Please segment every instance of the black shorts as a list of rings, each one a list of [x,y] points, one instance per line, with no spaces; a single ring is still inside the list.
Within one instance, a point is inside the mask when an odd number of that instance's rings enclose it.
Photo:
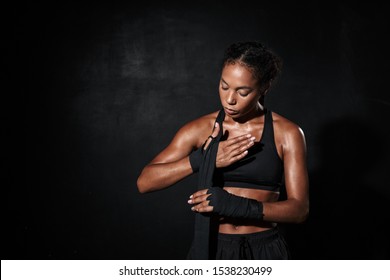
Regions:
[[[220,260],[285,260],[290,259],[290,253],[286,242],[284,238],[277,228],[255,233],[247,234],[230,234],[218,233],[217,238],[217,243],[215,259]],[[187,256],[187,259],[193,259],[193,244]]]
[[[285,240],[277,228],[272,229],[260,232],[248,234],[227,234],[219,233],[218,236],[216,259],[223,260],[284,260],[290,258],[290,254]]]

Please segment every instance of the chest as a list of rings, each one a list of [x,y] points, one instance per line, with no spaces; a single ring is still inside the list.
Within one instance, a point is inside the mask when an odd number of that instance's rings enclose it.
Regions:
[[[226,124],[224,122],[223,127],[223,135],[222,140],[226,140],[241,136],[243,135],[250,134],[255,137],[255,142],[259,142],[262,138],[264,127],[264,123],[256,124],[248,126],[241,126]]]

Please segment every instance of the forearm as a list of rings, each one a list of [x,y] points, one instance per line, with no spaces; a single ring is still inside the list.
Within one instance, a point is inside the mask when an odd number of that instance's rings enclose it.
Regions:
[[[263,220],[273,222],[280,223],[300,223],[304,222],[307,218],[309,211],[309,203],[304,201],[300,201],[295,199],[291,199],[287,200],[274,202],[263,202]]]
[[[137,186],[140,193],[144,193],[158,190],[166,188],[174,184],[188,176],[193,173],[188,157],[184,157],[184,158],[174,162],[164,163],[152,163],[147,165],[142,171],[137,181]]]
[[[211,188],[198,191],[190,196],[188,203],[194,205],[191,209],[197,212],[213,212],[221,216],[227,217],[263,220],[268,222],[299,223],[304,222],[308,216],[309,208],[309,204],[308,199],[303,198],[300,200],[291,198],[283,201],[269,202],[265,201],[265,202],[232,194],[218,187],[211,187]]]

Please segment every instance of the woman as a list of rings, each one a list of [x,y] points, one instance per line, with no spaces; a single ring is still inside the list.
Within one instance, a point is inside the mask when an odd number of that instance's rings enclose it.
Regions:
[[[138,189],[142,193],[163,189],[200,170],[199,190],[190,196],[188,202],[197,214],[194,243],[187,258],[240,259],[289,259],[289,253],[285,240],[278,230],[277,223],[301,223],[308,217],[309,207],[308,177],[306,163],[306,146],[303,132],[298,126],[289,120],[267,109],[264,104],[264,98],[280,72],[281,60],[277,55],[258,42],[239,42],[228,47],[223,60],[219,91],[222,109],[194,120],[183,126],[174,137],[171,143],[144,168],[137,181]],[[280,188],[285,185],[287,196],[285,200],[279,200]],[[207,248],[198,249],[201,245]]]

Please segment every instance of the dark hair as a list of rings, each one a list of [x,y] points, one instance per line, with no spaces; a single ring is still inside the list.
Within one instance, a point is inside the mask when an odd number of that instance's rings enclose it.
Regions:
[[[239,63],[247,67],[253,74],[255,78],[263,84],[261,85],[267,86],[271,84],[278,76],[281,72],[282,65],[282,61],[280,57],[268,48],[267,48],[261,43],[257,41],[252,41],[250,42],[238,42],[231,45],[226,49],[223,60],[222,68],[228,64],[232,64]]]

